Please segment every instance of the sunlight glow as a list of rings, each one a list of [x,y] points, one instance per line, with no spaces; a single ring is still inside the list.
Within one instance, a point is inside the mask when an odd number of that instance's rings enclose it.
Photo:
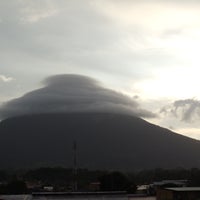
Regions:
[[[196,89],[200,83],[199,75],[200,71],[200,68],[195,67],[191,67],[190,69],[183,67],[179,67],[175,68],[174,66],[173,70],[162,70],[162,69],[157,71],[155,75],[156,78],[151,80],[145,80],[137,83],[133,86],[138,90],[136,91],[142,91],[145,95],[146,96],[154,98],[157,97],[164,97],[171,98],[175,99],[175,98],[179,99],[181,98],[196,97],[200,98],[200,93],[197,93]],[[196,71],[196,73],[193,72]]]

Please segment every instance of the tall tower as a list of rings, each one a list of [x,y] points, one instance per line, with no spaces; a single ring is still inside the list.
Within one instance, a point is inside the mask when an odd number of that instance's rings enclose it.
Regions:
[[[74,161],[73,165],[74,163],[73,173],[74,177],[74,181],[73,190],[74,192],[77,191],[78,187],[77,182],[77,144],[75,139],[73,142],[73,151],[74,157]]]

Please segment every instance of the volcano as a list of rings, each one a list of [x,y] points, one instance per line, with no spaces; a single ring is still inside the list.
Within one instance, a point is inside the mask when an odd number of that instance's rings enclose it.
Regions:
[[[44,166],[58,166],[73,167],[73,142],[76,141],[77,145],[77,155],[78,167],[82,168],[95,169],[128,170],[158,168],[169,168],[182,167],[187,168],[196,167],[200,167],[200,142],[196,140],[180,135],[169,130],[152,124],[140,118],[122,114],[102,113],[75,113],[38,114],[15,117],[4,120],[0,123],[0,152],[1,164],[0,168],[26,168]]]

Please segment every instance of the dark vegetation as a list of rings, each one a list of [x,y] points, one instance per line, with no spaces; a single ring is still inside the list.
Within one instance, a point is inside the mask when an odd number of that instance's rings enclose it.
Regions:
[[[77,178],[78,187],[78,191],[126,191],[129,193],[135,193],[137,186],[135,185],[150,184],[156,181],[169,180],[188,180],[187,185],[190,186],[200,186],[200,169],[195,168],[189,169],[178,168],[176,169],[164,169],[144,170],[136,172],[131,172],[127,173],[116,171],[106,171],[96,170],[78,169]],[[53,168],[41,168],[30,170],[10,171],[0,170],[0,194],[18,194],[29,193],[35,191],[42,191],[44,188],[44,186],[53,186],[53,191],[73,191],[74,177],[73,173],[73,169],[69,169],[60,167]],[[99,188],[92,188],[91,185],[93,183],[99,183]]]

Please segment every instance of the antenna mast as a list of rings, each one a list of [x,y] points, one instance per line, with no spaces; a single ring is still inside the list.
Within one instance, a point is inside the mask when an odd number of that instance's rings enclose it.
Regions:
[[[74,160],[74,171],[73,169],[74,175],[74,188],[73,188],[75,193],[76,190],[77,192],[77,145],[76,140],[74,140],[73,145]]]

